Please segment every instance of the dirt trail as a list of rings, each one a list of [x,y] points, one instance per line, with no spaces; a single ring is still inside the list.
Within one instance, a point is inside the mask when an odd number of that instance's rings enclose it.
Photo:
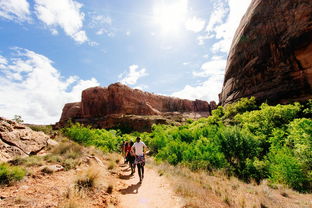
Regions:
[[[148,167],[145,167],[144,179],[141,185],[139,182],[139,178],[137,172],[136,172],[134,176],[130,176],[130,170],[127,165],[121,168],[121,172],[118,177],[123,181],[125,187],[119,190],[120,192],[119,201],[120,199],[120,206],[124,208],[179,208],[183,207],[182,199],[175,195],[166,178],[161,176],[154,170]]]

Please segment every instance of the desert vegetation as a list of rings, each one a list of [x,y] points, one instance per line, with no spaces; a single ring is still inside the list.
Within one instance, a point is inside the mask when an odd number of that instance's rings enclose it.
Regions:
[[[22,180],[26,173],[25,169],[22,168],[18,166],[12,166],[6,163],[1,163],[0,166],[0,185],[7,185],[13,183],[13,182]]]
[[[140,135],[150,148],[157,161],[166,161],[172,165],[182,165],[193,170],[204,170],[209,172],[219,170],[229,176],[234,176],[246,182],[254,181],[259,184],[264,179],[268,180],[270,185],[283,184],[295,190],[302,192],[310,192],[312,180],[312,122],[311,118],[312,112],[312,100],[303,104],[297,103],[282,105],[271,106],[265,103],[257,105],[255,98],[244,98],[234,104],[230,104],[225,107],[220,107],[212,112],[212,116],[194,121],[189,121],[180,126],[160,125],[155,125],[150,133],[142,133],[122,134],[117,130],[93,129],[77,124],[72,125],[64,130],[65,135],[78,142],[88,146],[95,146],[106,152],[118,151],[122,140],[134,139]]]

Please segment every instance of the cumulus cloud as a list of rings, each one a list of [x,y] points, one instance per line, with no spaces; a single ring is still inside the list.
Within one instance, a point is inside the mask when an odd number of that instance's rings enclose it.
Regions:
[[[191,18],[186,21],[185,26],[186,29],[196,33],[202,31],[203,27],[204,29],[205,24],[205,20],[202,19],[194,16],[194,17]]]
[[[89,16],[90,17],[88,25],[91,28],[96,30],[95,34],[98,35],[107,35],[108,37],[112,37],[114,36],[114,32],[112,30],[112,22],[113,22],[111,17],[94,13],[90,13]]]
[[[141,68],[140,70],[138,65],[131,65],[127,71],[119,75],[120,80],[121,78],[120,82],[127,85],[127,84],[132,85],[136,84],[139,78],[141,78],[148,75],[145,68]]]
[[[86,88],[99,85],[96,79],[83,80],[76,76],[71,76],[66,79],[63,78],[57,69],[53,67],[53,62],[48,58],[42,55],[26,49],[16,48],[14,50],[15,55],[5,58],[4,57],[0,58],[0,81],[1,85],[0,92],[0,115],[9,118],[13,118],[14,114],[21,115],[24,120],[29,123],[46,124],[53,123],[59,120],[64,104],[70,102],[76,102],[80,100],[82,90]]]
[[[236,30],[239,25],[241,19],[245,13],[247,9],[250,4],[251,0],[240,0],[239,2],[236,0],[218,0],[214,6],[214,11],[210,16],[206,30],[206,34],[198,37],[198,41],[200,45],[204,44],[204,41],[208,39],[214,38],[218,40],[212,47],[212,52],[217,53],[228,53]]]
[[[95,27],[99,25],[110,25],[112,24],[112,20],[111,17],[102,15],[92,14],[94,15],[91,15],[90,27]]]
[[[202,64],[201,69],[200,71],[194,71],[193,74],[196,77],[206,77],[218,75],[224,75],[224,71],[226,64],[226,60],[221,57],[215,56],[211,58],[211,60]]]
[[[221,91],[223,82],[223,76],[214,76],[210,77],[204,82],[196,86],[186,85],[182,90],[172,93],[172,96],[181,98],[186,99],[194,100],[197,99],[210,101],[214,100],[214,101],[218,102],[218,95]]]
[[[30,15],[29,4],[27,1],[28,0],[0,0],[0,17],[2,17],[9,20],[18,21],[16,22],[30,21],[31,19]]]
[[[84,13],[80,11],[82,4],[76,1],[72,0],[35,0],[35,7],[34,5],[35,12],[39,20],[40,20],[51,30],[52,34],[57,34],[56,32],[58,27],[62,28],[66,34],[72,38],[79,43],[85,43],[88,39],[86,32],[82,30],[84,17]]]
[[[213,56],[211,60],[202,64],[201,69],[193,72],[193,76],[198,77],[207,77],[207,80],[195,86],[187,85],[181,90],[173,93],[172,96],[188,99],[193,99],[191,100],[198,99],[211,101],[213,100],[218,102],[218,95],[221,91],[223,83],[224,77],[224,70],[226,65],[226,61],[223,57],[219,56]]]

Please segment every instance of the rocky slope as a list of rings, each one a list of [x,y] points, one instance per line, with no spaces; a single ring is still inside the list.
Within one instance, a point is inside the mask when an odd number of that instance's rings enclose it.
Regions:
[[[260,101],[267,101],[273,103],[283,103],[293,101],[300,101],[312,98],[312,0],[253,0],[247,12],[241,21],[240,25],[236,32],[228,58],[223,88],[219,97],[222,105],[233,102],[242,97],[254,96]]]
[[[28,127],[10,120],[5,119],[0,116],[0,162],[10,161],[16,157],[23,157],[35,154],[47,146],[48,142],[49,136],[48,136],[41,132],[36,132],[32,130]]]
[[[69,120],[86,124],[90,124],[95,127],[100,128],[112,128],[116,127],[129,130],[148,131],[153,123],[161,123],[166,124],[172,122],[180,122],[188,118],[197,118],[207,116],[209,115],[212,109],[216,107],[215,102],[207,103],[209,102],[199,100],[193,101],[164,96],[157,95],[128,87],[119,83],[115,83],[107,87],[95,87],[87,89],[82,92],[82,98],[81,102],[73,103],[69,103],[64,106],[62,115],[59,124],[57,125],[62,126]]]

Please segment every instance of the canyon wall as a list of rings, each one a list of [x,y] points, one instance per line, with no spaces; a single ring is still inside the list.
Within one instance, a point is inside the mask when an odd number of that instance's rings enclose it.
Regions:
[[[267,101],[272,104],[281,103],[286,103],[294,101],[303,101],[312,98],[312,0],[253,0],[247,12],[243,18],[233,40],[227,63],[223,88],[219,98],[222,105],[234,102],[243,97],[255,96],[259,102]]]

